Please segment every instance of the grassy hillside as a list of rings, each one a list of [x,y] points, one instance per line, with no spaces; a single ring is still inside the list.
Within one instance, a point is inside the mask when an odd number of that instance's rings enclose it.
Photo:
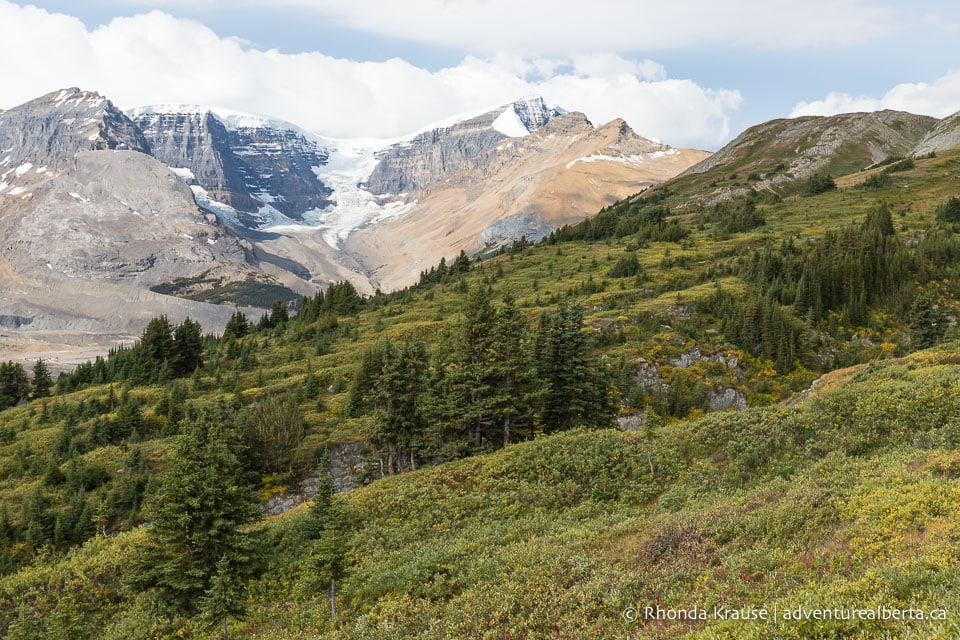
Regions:
[[[0,628],[9,638],[84,637],[103,627],[106,637],[164,637],[206,628],[198,616],[163,620],[151,614],[151,595],[134,593],[125,581],[147,535],[144,508],[192,415],[215,410],[245,439],[249,477],[264,500],[293,487],[312,470],[317,450],[361,443],[368,479],[378,478],[385,449],[375,438],[376,410],[351,411],[351,390],[366,354],[379,345],[423,341],[433,380],[462,334],[471,292],[489,291],[496,310],[512,298],[526,326],[523,350],[535,348],[540,317],[564,304],[583,311],[586,345],[609,383],[608,399],[633,432],[575,430],[558,434],[542,407],[531,409],[519,438],[538,437],[503,449],[491,438],[464,447],[419,442],[417,466],[441,466],[385,478],[345,495],[347,577],[341,581],[336,637],[769,637],[760,623],[625,620],[625,608],[760,605],[815,608],[827,604],[941,607],[955,613],[956,440],[957,301],[960,296],[960,235],[941,207],[959,192],[960,150],[950,150],[891,171],[892,164],[836,178],[838,188],[807,197],[757,191],[715,205],[702,199],[703,186],[684,178],[618,204],[534,247],[518,243],[506,254],[426,273],[420,286],[364,301],[344,297],[323,311],[261,322],[243,335],[202,340],[203,366],[180,378],[176,361],[141,361],[138,350],[125,350],[61,380],[55,395],[0,412]],[[309,637],[334,633],[321,586],[311,579],[311,533],[299,511],[255,527],[267,556],[243,592],[249,615],[232,629],[240,637]],[[786,624],[782,637],[844,637],[861,628],[866,637],[954,637],[956,618],[934,624]],[[749,410],[714,412],[715,407],[745,404]],[[909,357],[910,352],[945,341],[950,344]],[[289,425],[289,433],[263,433],[277,424]]]
[[[956,484],[960,460],[955,450],[960,434],[960,344],[952,343],[936,350],[836,374],[825,388],[786,406],[717,413],[695,420],[671,423],[646,434],[574,431],[536,439],[498,452],[384,480],[342,496],[349,520],[347,574],[340,587],[340,615],[331,622],[324,593],[312,584],[304,510],[273,519],[258,527],[258,543],[267,553],[262,575],[246,586],[247,620],[230,624],[233,637],[444,638],[672,638],[840,638],[951,638],[960,630],[957,563],[960,505]],[[201,633],[196,620],[153,622],[145,599],[122,585],[145,534],[144,530],[89,541],[64,559],[49,558],[0,581],[0,615],[8,638],[81,637],[128,638]],[[713,619],[713,608],[751,606],[779,610],[883,607],[947,612],[947,620],[752,622]],[[709,621],[646,620],[644,608],[658,605],[664,609],[705,608]]]

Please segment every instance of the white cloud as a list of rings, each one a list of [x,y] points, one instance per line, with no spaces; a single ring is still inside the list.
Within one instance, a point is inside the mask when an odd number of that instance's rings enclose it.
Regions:
[[[718,44],[777,49],[849,45],[872,41],[911,26],[922,25],[949,28],[935,10],[932,14],[924,9],[929,0],[917,0],[904,7],[888,0],[711,0],[685,0],[677,3],[658,0],[591,0],[588,4],[580,0],[384,0],[100,0],[118,7],[168,7],[180,10],[239,8],[270,11],[280,6],[295,7],[353,29],[483,55],[504,52],[527,56],[567,55],[573,52],[608,51],[626,53]]]
[[[569,110],[583,110],[596,125],[623,116],[638,132],[677,145],[714,148],[729,137],[728,117],[740,104],[740,94],[735,91],[705,89],[688,80],[667,79],[663,66],[648,60],[634,60],[614,54],[526,57],[514,55],[466,56],[459,64],[432,72],[398,59],[374,63],[333,58],[317,52],[290,54],[255,49],[236,38],[222,38],[198,21],[178,19],[159,11],[119,19],[90,31],[77,19],[0,0],[0,57],[9,61],[0,90],[0,107],[7,108],[63,87],[76,86],[99,91],[122,107],[161,103],[207,104],[281,118],[317,132],[338,137],[395,137],[454,114],[489,108],[526,95],[539,95]]]
[[[960,111],[960,71],[950,71],[932,83],[908,83],[896,85],[879,98],[867,96],[854,96],[844,93],[831,92],[823,99],[810,102],[800,102],[792,109],[791,117],[810,115],[831,115],[842,113],[888,109],[899,110],[919,114],[929,115],[941,118]]]
[[[282,4],[314,10],[354,29],[482,54],[504,51],[525,55],[563,55],[573,52],[606,50],[619,52],[648,51],[720,43],[776,49],[857,44],[885,36],[917,20],[909,12],[869,0],[751,0],[686,0],[677,3],[658,0],[592,0],[588,3],[576,0],[404,0],[273,0],[270,5]],[[248,6],[267,6],[263,1],[245,0]]]

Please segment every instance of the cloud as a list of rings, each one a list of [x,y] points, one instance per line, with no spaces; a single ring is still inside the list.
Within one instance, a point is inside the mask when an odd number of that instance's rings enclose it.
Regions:
[[[953,70],[947,73],[932,83],[908,83],[896,85],[879,98],[867,96],[852,96],[846,93],[831,92],[823,99],[810,102],[800,102],[792,109],[791,117],[810,115],[832,115],[840,113],[889,109],[898,110],[942,118],[957,112],[960,108],[960,71]]]
[[[799,2],[784,0],[688,0],[670,3],[653,0],[593,0],[587,4],[579,0],[405,0],[277,0],[282,4],[313,10],[353,29],[440,46],[460,48],[473,53],[511,52],[526,55],[561,55],[574,51],[606,51],[626,52],[662,50],[721,43],[773,49],[850,45],[883,37],[915,21],[910,14],[878,3],[861,0],[806,0]],[[260,6],[266,3],[246,0],[248,6]]]
[[[810,47],[843,47],[873,41],[914,26],[950,29],[938,12],[926,10],[929,0],[919,0],[906,8],[884,0],[732,0],[687,0],[669,3],[656,0],[590,0],[523,0],[354,0],[100,0],[121,9],[150,6],[183,10],[273,10],[283,6],[311,12],[315,16],[358,31],[484,55],[506,52],[526,56],[558,56],[574,52],[609,51],[628,53],[670,50],[686,47],[721,44],[766,49],[798,49]]]
[[[741,103],[738,91],[705,89],[688,80],[668,79],[662,66],[649,60],[634,60],[614,54],[585,54],[563,57],[525,57],[514,55],[466,56],[459,64],[431,72],[397,58],[375,63],[334,58],[317,52],[286,54],[273,50],[259,50],[238,39],[221,37],[200,22],[175,18],[160,11],[117,19],[90,32],[78,19],[0,0],[0,56],[9,61],[0,90],[0,107],[7,108],[61,88],[73,86],[97,90],[122,107],[162,103],[205,104],[281,118],[318,133],[338,137],[396,137],[457,113],[474,112],[529,95],[539,95],[569,110],[582,110],[597,124],[622,116],[640,133],[677,145],[715,148],[729,137],[728,117]]]

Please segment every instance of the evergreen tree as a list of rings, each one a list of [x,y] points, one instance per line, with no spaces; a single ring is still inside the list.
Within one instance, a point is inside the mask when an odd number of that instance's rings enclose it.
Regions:
[[[458,409],[453,428],[470,437],[474,447],[478,448],[493,435],[484,431],[495,428],[492,412],[495,380],[492,365],[494,353],[494,328],[496,317],[489,290],[481,284],[469,291],[454,346],[452,366],[448,373],[449,378],[447,392],[455,395],[450,404]]]
[[[368,400],[368,396],[373,387],[376,379],[383,367],[385,343],[381,343],[366,348],[361,357],[360,365],[353,379],[343,413],[348,417],[357,417],[369,412],[372,408]]]
[[[254,491],[244,483],[244,474],[239,460],[240,440],[221,411],[206,410],[185,420],[175,455],[158,481],[149,505],[149,538],[130,580],[133,588],[152,589],[166,606],[181,613],[194,613],[203,598],[215,599],[222,614],[222,597],[214,595],[227,588],[227,580],[241,580],[251,573],[255,554],[252,538],[240,529],[260,516]]]
[[[307,533],[314,541],[305,563],[302,583],[307,593],[312,594],[326,590],[332,619],[337,617],[336,596],[336,583],[346,575],[347,563],[346,515],[342,502],[335,496],[335,487],[331,473],[331,466],[328,454],[324,454],[320,461],[318,490],[307,518]]]
[[[276,300],[273,304],[269,320],[269,326],[274,327],[285,324],[289,320],[289,316],[286,305],[282,300]]]
[[[948,324],[948,318],[941,306],[928,291],[923,291],[915,297],[911,306],[909,317],[913,346],[918,349],[931,347],[943,338]]]
[[[496,313],[491,346],[492,367],[490,412],[499,424],[505,446],[516,440],[522,440],[532,435],[533,415],[542,394],[542,386],[538,379],[531,346],[527,322],[516,307],[512,298],[507,296],[503,305]]]
[[[424,401],[428,388],[428,360],[425,347],[421,341],[416,340],[406,343],[400,350],[391,342],[385,343],[381,370],[376,376],[370,394],[369,400],[373,407],[373,421],[364,429],[368,440],[376,446],[386,450],[388,473],[393,474],[397,469],[397,458],[402,455],[408,459],[410,470],[416,470],[416,455],[420,447],[426,425],[424,414]]]
[[[215,573],[210,581],[210,585],[199,603],[201,612],[212,624],[221,626],[223,640],[229,640],[228,627],[228,616],[241,617],[245,614],[246,610],[243,604],[243,585],[237,574],[236,569],[232,564],[228,555],[223,555],[217,564]]]
[[[544,335],[538,337],[537,367],[539,376],[547,385],[541,414],[544,428],[549,431],[565,430],[581,424],[593,427],[609,426],[613,414],[607,394],[608,385],[593,365],[589,355],[589,345],[582,329],[583,313],[581,308],[561,303],[555,314],[541,320],[541,331]]]
[[[15,406],[29,397],[30,391],[30,383],[22,364],[9,361],[0,365],[0,410]]]
[[[241,338],[248,334],[250,329],[249,323],[245,315],[241,311],[236,311],[231,316],[224,330],[223,338],[231,337],[237,339]]]
[[[935,215],[936,220],[948,223],[956,223],[960,222],[960,197],[954,196],[939,205],[936,210]]]
[[[203,339],[201,327],[199,323],[186,318],[177,328],[174,334],[174,341],[175,355],[173,359],[173,368],[175,376],[185,376],[202,366]]]
[[[145,360],[144,364],[150,369],[158,370],[164,362],[171,361],[175,354],[175,346],[172,327],[165,315],[161,315],[149,322],[140,341],[140,349]]]
[[[32,397],[37,398],[49,397],[50,393],[50,389],[54,385],[48,368],[42,359],[38,359],[33,368],[33,375],[32,386],[33,390]]]

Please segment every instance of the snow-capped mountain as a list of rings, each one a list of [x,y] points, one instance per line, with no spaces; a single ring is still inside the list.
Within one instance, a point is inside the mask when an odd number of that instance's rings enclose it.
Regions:
[[[172,168],[193,188],[199,204],[240,230],[301,226],[323,227],[325,240],[335,249],[354,229],[403,213],[409,209],[396,199],[442,180],[459,171],[476,168],[484,153],[507,138],[525,136],[566,111],[548,105],[540,98],[527,98],[478,115],[455,117],[399,140],[336,140],[309,133],[290,123],[222,109],[190,105],[155,105],[131,109],[127,113],[143,133],[153,155]]]
[[[708,154],[674,149],[639,137],[620,120],[596,128],[586,117],[528,98],[480,112],[457,116],[394,140],[336,140],[308,132],[291,123],[216,108],[171,105],[136,108],[123,113],[101,95],[69,88],[0,113],[0,303],[33,329],[123,332],[164,306],[163,297],[147,288],[193,295],[249,279],[307,294],[335,280],[349,279],[364,293],[407,285],[443,257],[494,247],[522,236],[535,241],[559,225],[583,219],[605,205],[684,170]],[[199,304],[178,299],[171,314],[225,320],[224,314]],[[42,310],[34,298],[56,298]]]
[[[250,245],[196,205],[192,191],[165,165],[149,154],[149,145],[137,125],[100,94],[68,88],[0,113],[0,283],[0,308],[28,330],[27,341],[53,339],[62,344],[90,342],[90,335],[129,335],[141,330],[145,320],[164,312],[177,321],[188,315],[214,328],[229,317],[228,309],[151,293],[150,288],[180,279],[203,278],[223,284],[261,277]]]
[[[487,152],[501,144],[508,138],[525,136],[566,112],[561,109],[547,106],[541,98],[518,101],[476,116],[464,119],[449,126],[433,128],[403,141],[391,145],[378,153],[378,162],[364,182],[364,188],[377,195],[395,195],[412,192],[441,181],[458,172],[477,168],[485,162]]]

